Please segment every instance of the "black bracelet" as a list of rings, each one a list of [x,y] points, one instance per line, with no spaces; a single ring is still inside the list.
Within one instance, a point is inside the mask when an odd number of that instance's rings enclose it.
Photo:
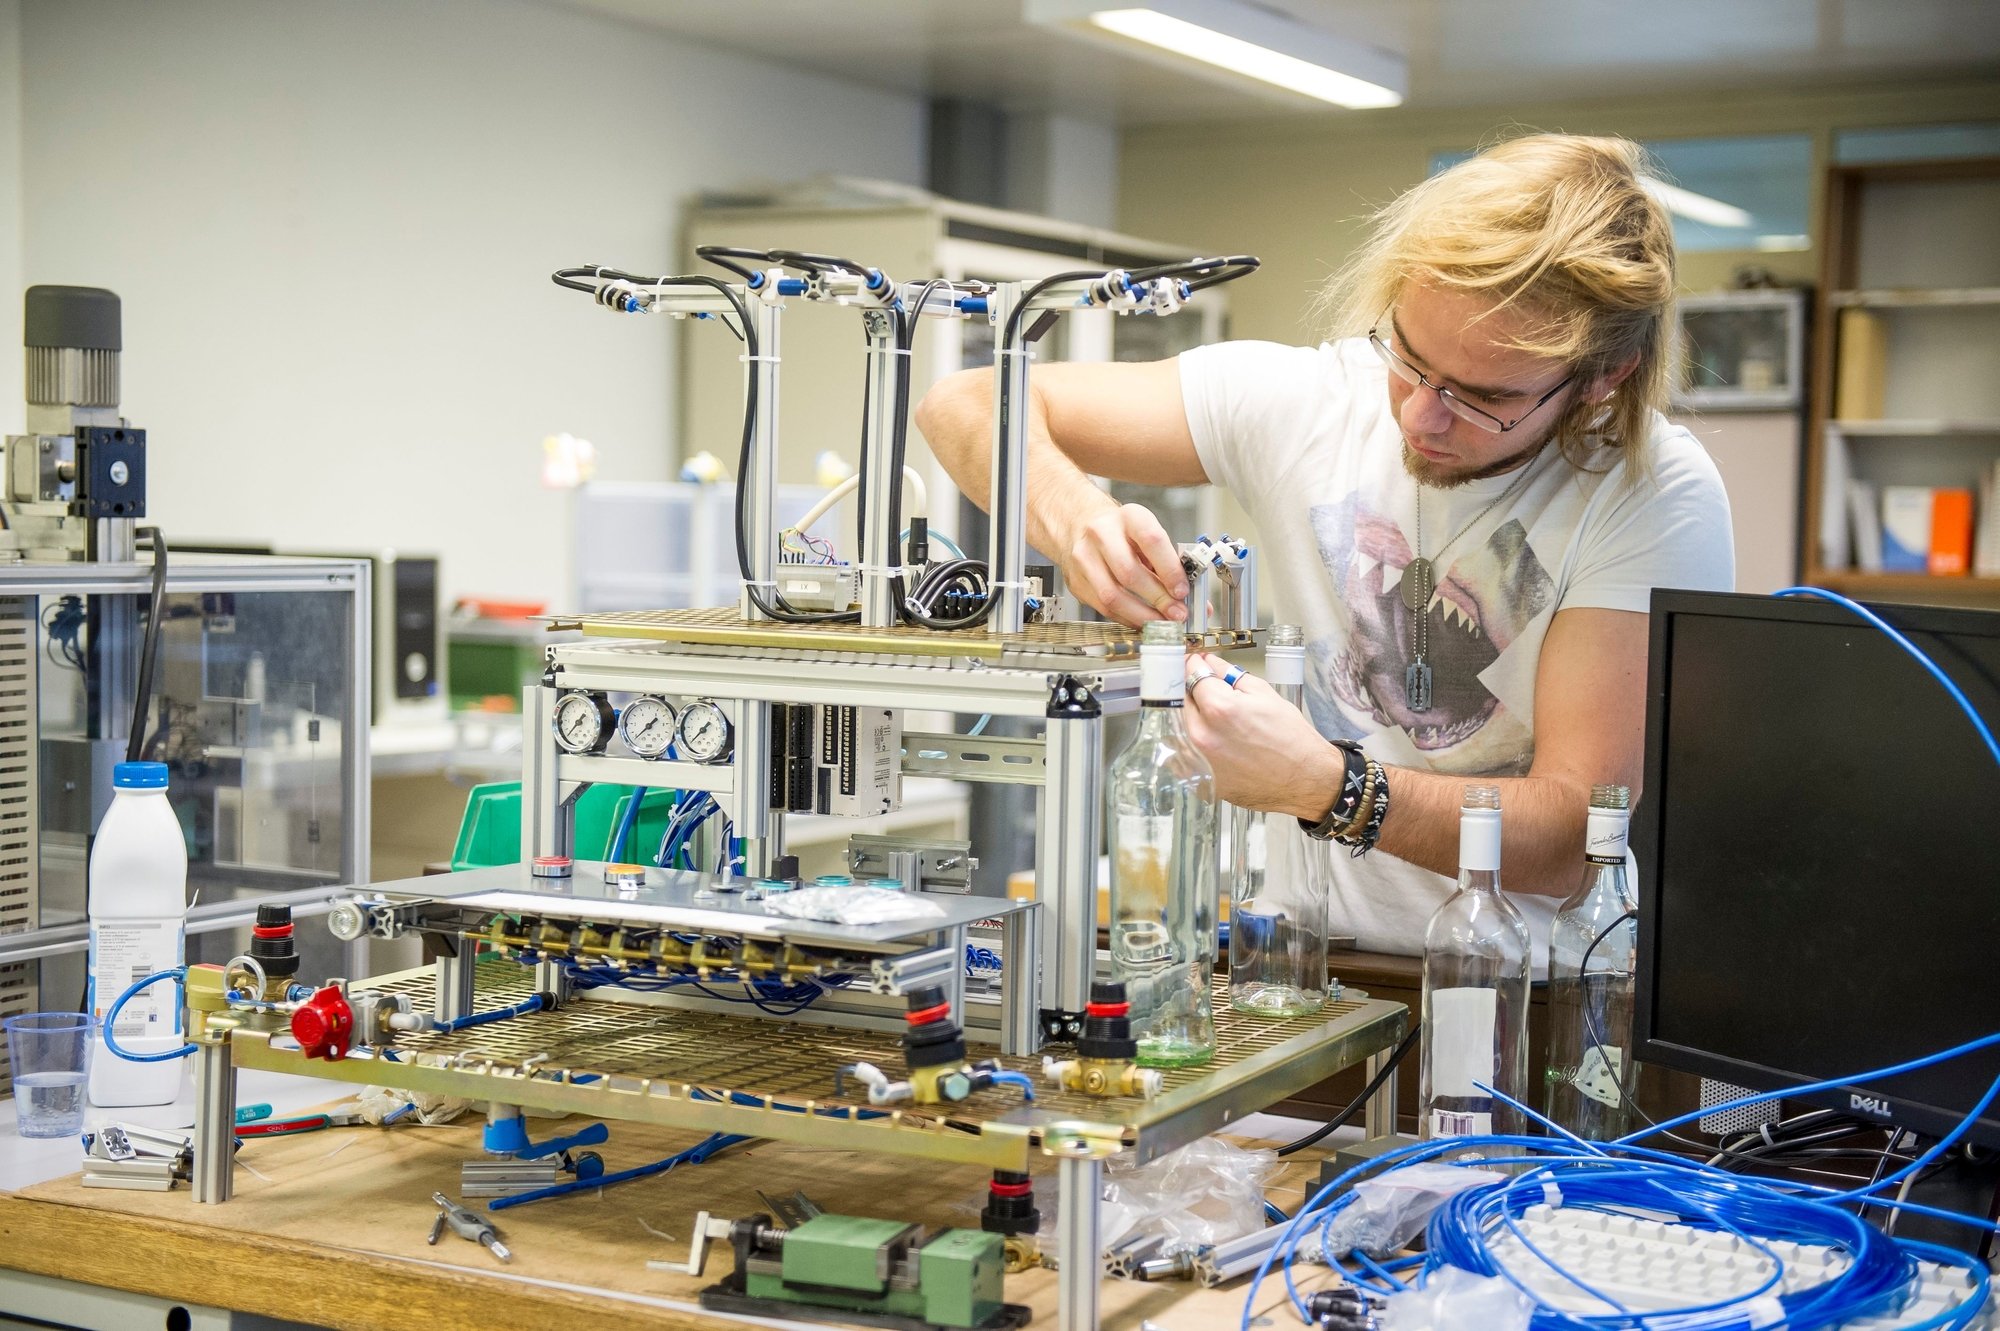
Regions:
[[[1345,764],[1340,786],[1326,815],[1315,822],[1303,818],[1297,819],[1301,828],[1309,837],[1320,840],[1331,840],[1355,830],[1353,825],[1357,812],[1361,809],[1367,774],[1368,759],[1355,741],[1328,741],[1342,752]]]

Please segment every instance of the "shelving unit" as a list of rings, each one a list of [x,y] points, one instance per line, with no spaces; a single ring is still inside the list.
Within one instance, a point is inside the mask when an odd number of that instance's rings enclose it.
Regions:
[[[2000,379],[1991,368],[2000,352],[2000,252],[1991,243],[1992,219],[2000,214],[2000,158],[1829,167],[1824,197],[1822,285],[1828,313],[1815,329],[1801,554],[1806,580],[1867,599],[2000,607],[2000,576],[1865,571],[1854,566],[1848,482],[1970,488],[1990,506],[1978,489],[2000,458]],[[1974,513],[1975,528],[1987,519],[1983,507]]]

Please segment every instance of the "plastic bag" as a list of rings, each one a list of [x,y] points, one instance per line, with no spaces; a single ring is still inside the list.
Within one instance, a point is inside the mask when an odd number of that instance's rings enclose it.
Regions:
[[[472,1104],[468,1100],[400,1089],[368,1086],[361,1093],[354,1105],[365,1122],[380,1125],[394,1117],[395,1122],[413,1121],[426,1126],[448,1123],[463,1114]]]
[[[1100,1216],[1102,1239],[1107,1248],[1130,1238],[1160,1237],[1159,1255],[1170,1255],[1230,1240],[1265,1227],[1263,1186],[1277,1165],[1274,1151],[1249,1150],[1217,1137],[1205,1137],[1142,1166],[1121,1165],[1122,1156],[1107,1164]],[[1044,1209],[1044,1228],[1051,1227],[1055,1208]],[[1052,1236],[1043,1249],[1052,1251]]]
[[[1381,1331],[1527,1331],[1536,1308],[1533,1302],[1500,1276],[1484,1277],[1448,1264],[1435,1270],[1418,1286],[1391,1296],[1376,1317]]]
[[[1505,1182],[1507,1176],[1493,1171],[1447,1164],[1428,1162],[1402,1166],[1363,1181],[1354,1187],[1354,1200],[1333,1216],[1326,1235],[1324,1250],[1338,1256],[1357,1250],[1378,1259],[1397,1252],[1423,1229],[1434,1211],[1451,1197],[1470,1188]]]
[[[857,926],[940,919],[946,914],[942,907],[922,895],[865,885],[820,885],[765,898],[764,912],[785,917]]]

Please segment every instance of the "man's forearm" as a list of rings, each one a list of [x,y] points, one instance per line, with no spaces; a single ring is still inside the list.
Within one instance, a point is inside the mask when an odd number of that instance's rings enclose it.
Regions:
[[[1404,768],[1388,768],[1392,800],[1376,849],[1451,878],[1459,872],[1459,817],[1466,785],[1493,785],[1500,790],[1503,815],[1502,880],[1507,890],[1515,893],[1567,897],[1581,881],[1590,784],[1552,775],[1517,777],[1458,776]]]
[[[1066,550],[1070,535],[1083,520],[1116,503],[1064,454],[1049,435],[1046,408],[1031,383],[1027,418],[1027,534],[1030,545],[1059,558]],[[971,372],[956,377],[950,392],[927,397],[918,414],[918,427],[963,494],[985,511],[991,512],[992,423],[994,378],[992,372]]]

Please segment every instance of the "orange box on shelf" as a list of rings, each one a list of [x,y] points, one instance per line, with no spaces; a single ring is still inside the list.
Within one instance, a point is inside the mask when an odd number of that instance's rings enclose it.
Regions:
[[[1933,494],[1928,570],[1932,575],[1965,575],[1970,571],[1973,537],[1973,494],[1968,488],[1939,488]]]

